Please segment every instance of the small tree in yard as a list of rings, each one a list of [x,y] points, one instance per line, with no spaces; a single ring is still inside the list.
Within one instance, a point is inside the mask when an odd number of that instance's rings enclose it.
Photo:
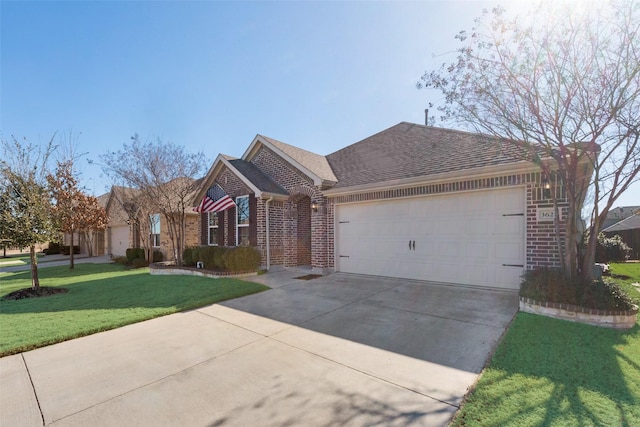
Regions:
[[[109,219],[105,209],[99,205],[97,198],[93,196],[81,193],[79,199],[79,204],[77,209],[78,215],[78,229],[84,236],[87,243],[87,248],[89,257],[93,256],[94,239],[96,232],[100,232],[106,229]]]
[[[583,279],[593,279],[593,266],[598,234],[609,210],[618,197],[637,179],[640,171],[640,3],[629,0],[602,3],[583,2],[566,4],[541,3],[529,16],[509,19],[503,9],[497,8],[475,21],[476,25],[470,33],[464,31],[455,36],[462,44],[455,62],[425,74],[417,87],[439,89],[444,95],[443,118],[504,139],[506,144],[517,144],[522,148],[523,158],[539,165],[542,175],[565,187],[567,212],[563,219],[556,213],[556,229],[558,248],[565,273],[573,278],[580,270]],[[581,238],[579,232],[580,211],[589,191],[593,198],[587,242],[582,265],[578,268],[577,248]],[[563,221],[567,233],[561,242],[559,222]],[[557,212],[557,193],[550,193]]]
[[[141,224],[150,219],[152,215],[159,214],[164,218],[167,226],[167,232],[171,242],[173,257],[177,265],[182,265],[182,254],[185,246],[186,226],[186,211],[190,206],[193,193],[196,189],[197,183],[196,178],[200,177],[205,170],[207,163],[202,153],[190,154],[182,147],[159,140],[155,142],[142,142],[136,134],[129,144],[125,143],[122,150],[108,153],[102,156],[105,172],[117,181],[136,191],[136,199],[142,201],[145,212],[140,212],[135,216]]]
[[[0,225],[4,238],[8,239],[14,247],[30,247],[32,288],[36,290],[40,287],[35,246],[52,240],[58,233],[50,214],[51,204],[47,184],[48,160],[55,148],[53,144],[53,138],[41,149],[25,141],[22,145],[13,137],[10,141],[2,139],[2,157],[0,161],[0,197],[2,208],[0,212]]]
[[[46,177],[51,191],[51,197],[54,202],[51,207],[51,215],[55,222],[59,230],[70,235],[70,260],[69,268],[74,269],[74,234],[80,230],[80,219],[83,213],[84,206],[81,205],[85,200],[84,196],[79,188],[77,179],[74,174],[72,161],[67,160],[58,163],[54,174],[50,174]]]

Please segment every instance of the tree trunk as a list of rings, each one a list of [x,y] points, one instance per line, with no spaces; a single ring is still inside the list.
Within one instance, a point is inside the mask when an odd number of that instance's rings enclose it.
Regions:
[[[558,252],[558,257],[560,261],[561,265],[561,270],[566,274],[568,274],[568,270],[566,262],[565,249],[563,246],[562,240],[560,236],[560,211],[556,200],[554,196],[553,201],[554,217],[554,221],[555,241],[557,246]]]
[[[577,262],[577,236],[576,213],[576,201],[569,197],[568,204],[567,216],[565,220],[566,227],[565,246],[565,253],[566,261],[565,259],[566,273],[571,277],[576,277],[578,273]]]
[[[597,247],[598,241],[597,236],[596,227],[592,227],[590,231],[588,241],[585,250],[584,259],[583,259],[581,276],[583,280],[590,282],[593,280],[594,276],[593,271],[595,263],[595,255]]]
[[[37,258],[35,250],[35,245],[31,245],[30,248],[31,267],[32,285],[32,289],[37,289],[40,287],[38,273],[37,262]]]
[[[69,268],[73,270],[74,268],[74,231],[75,230],[71,229],[70,248],[70,264]]]

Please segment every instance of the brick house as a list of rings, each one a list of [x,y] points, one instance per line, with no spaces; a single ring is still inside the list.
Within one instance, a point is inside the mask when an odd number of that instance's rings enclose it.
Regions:
[[[548,191],[556,191],[562,215],[566,214],[562,186],[545,190],[539,168],[518,156],[517,148],[494,137],[403,122],[327,156],[319,155],[258,134],[240,158],[219,155],[205,177],[194,201],[196,206],[209,188],[217,184],[236,201],[237,207],[219,213],[201,214],[200,245],[250,245],[259,249],[265,268],[308,266],[320,274],[336,271],[463,284],[517,289],[524,269],[560,265],[554,242],[553,208]]]
[[[140,218],[136,204],[136,198],[137,190],[113,185],[110,192],[100,196],[98,199],[105,208],[109,219],[108,225],[102,236],[98,241],[97,253],[109,255],[113,257],[125,256],[126,249],[144,247],[142,239],[146,239],[148,230],[152,248],[161,251],[166,259],[170,260],[174,258],[171,252],[171,245],[166,218],[160,214],[153,214],[154,220],[150,221],[152,229],[141,231],[139,221],[146,221],[146,218]],[[197,246],[199,243],[200,215],[194,212],[189,206],[186,210],[185,232],[186,246]]]

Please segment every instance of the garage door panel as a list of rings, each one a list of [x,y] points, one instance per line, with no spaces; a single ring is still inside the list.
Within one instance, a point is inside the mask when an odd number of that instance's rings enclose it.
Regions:
[[[521,242],[504,242],[499,245],[496,245],[495,255],[498,260],[511,263],[519,262],[523,259],[519,254],[521,250]]]
[[[524,222],[522,217],[516,216],[512,216],[510,217],[505,217],[497,222],[495,229],[495,233],[498,234],[512,235],[514,234],[523,233],[523,228]]]
[[[486,242],[468,242],[464,245],[465,249],[464,254],[468,259],[473,261],[482,260],[487,260],[489,253]]]
[[[126,256],[126,250],[129,246],[128,242],[129,232],[129,226],[115,226],[110,229],[111,237],[111,254],[114,256]]]
[[[522,268],[504,267],[503,264],[524,265],[524,246],[525,224],[523,187],[448,195],[439,195],[400,200],[371,202],[351,205],[338,205],[336,211],[337,224],[336,237],[336,269],[340,271],[485,286],[494,286],[518,289]],[[409,247],[409,241],[415,241],[415,249]],[[348,259],[339,256],[348,255]]]

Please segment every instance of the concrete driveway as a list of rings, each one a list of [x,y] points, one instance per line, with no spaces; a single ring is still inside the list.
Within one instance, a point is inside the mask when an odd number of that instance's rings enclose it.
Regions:
[[[303,273],[286,271],[250,278],[274,288],[269,291],[183,313],[176,314],[0,359],[0,425],[5,426],[187,426],[354,426],[447,425],[517,310],[517,293],[385,278],[338,274],[307,280],[293,278]]]

